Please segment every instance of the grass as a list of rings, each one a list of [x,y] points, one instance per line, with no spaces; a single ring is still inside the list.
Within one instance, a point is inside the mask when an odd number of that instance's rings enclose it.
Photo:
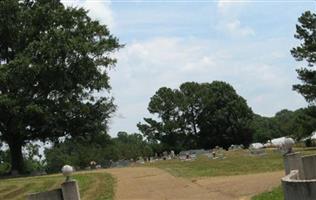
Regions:
[[[40,192],[49,190],[54,189],[60,187],[60,184],[64,181],[64,177],[60,175],[50,175],[46,176],[30,177],[22,178],[8,179],[4,179],[0,181],[0,199],[13,200],[22,200],[26,199],[27,194],[36,192]],[[113,199],[114,195],[114,189],[115,181],[113,177],[109,174],[101,170],[97,170],[99,171],[83,172],[77,173],[72,177],[77,180],[79,185],[81,198],[83,200],[109,200]]]
[[[267,149],[267,154],[263,156],[251,156],[247,150],[238,150],[238,151],[225,152],[225,159],[221,160],[211,160],[206,157],[200,157],[194,161],[185,161],[175,160],[161,161],[154,163],[145,164],[145,166],[152,167],[157,167],[165,170],[176,176],[185,177],[189,178],[194,177],[227,176],[265,172],[269,172],[283,170],[283,160],[281,154]],[[47,175],[49,176],[28,177],[24,178],[6,179],[0,179],[0,199],[11,200],[22,200],[26,199],[26,195],[30,193],[45,191],[58,188],[64,180],[64,177],[60,175]],[[82,172],[76,173],[73,177],[78,181],[81,197],[82,200],[108,200],[113,199],[115,182],[114,178],[109,174],[100,169],[96,171]],[[283,199],[283,193],[280,186],[272,191],[264,193],[254,197],[253,200],[279,200]],[[316,148],[300,148],[294,150],[300,152],[305,155],[316,154]]]
[[[237,150],[239,151],[226,152],[225,155],[226,159],[220,160],[214,159],[216,160],[209,159],[204,156],[199,157],[194,161],[186,161],[174,160],[160,161],[155,163],[147,164],[147,166],[153,167],[157,167],[163,169],[176,176],[192,178],[190,177],[199,177],[222,176],[226,176],[246,174],[283,170],[283,164],[282,157],[279,153],[268,151],[267,155],[259,156],[251,156],[248,151],[244,150]]]
[[[205,156],[198,157],[195,161],[189,161],[171,160],[155,162],[155,163],[146,164],[146,166],[153,167],[157,167],[167,171],[175,176],[186,177],[188,178],[197,177],[228,176],[258,173],[265,172],[270,172],[282,170],[284,169],[283,164],[283,159],[282,154],[278,152],[270,149],[266,150],[267,155],[257,156],[250,155],[249,151],[245,150],[229,151],[225,153],[225,159],[221,160],[215,159],[209,159]],[[298,148],[294,151],[300,152],[304,155],[316,154],[316,148]]]
[[[280,186],[276,188],[271,191],[267,192],[265,192],[256,196],[253,197],[252,200],[283,200],[284,198],[283,192],[281,186]]]

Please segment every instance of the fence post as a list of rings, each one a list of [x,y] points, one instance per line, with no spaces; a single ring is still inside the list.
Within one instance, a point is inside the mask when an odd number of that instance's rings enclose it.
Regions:
[[[69,180],[71,181],[66,181],[63,183],[61,185],[62,192],[64,200],[80,200],[80,197],[79,188],[76,180]]]

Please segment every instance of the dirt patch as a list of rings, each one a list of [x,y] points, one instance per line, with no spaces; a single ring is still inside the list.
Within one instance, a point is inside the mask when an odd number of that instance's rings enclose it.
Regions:
[[[137,200],[181,200],[208,200],[212,199],[217,200],[246,200],[256,194],[272,189],[280,184],[280,178],[285,174],[282,172],[276,172],[247,175],[224,177],[203,178],[187,179],[175,177],[160,169],[154,168],[134,167],[136,168],[130,168],[112,169],[106,171],[117,177],[116,200]]]
[[[226,195],[231,197],[231,199],[238,199],[243,200],[250,199],[254,195],[266,191],[270,190],[275,187],[281,184],[281,179],[284,175],[284,171],[264,173],[246,175],[232,176],[222,177],[206,178],[200,179],[195,182],[197,184],[211,192],[219,192]]]

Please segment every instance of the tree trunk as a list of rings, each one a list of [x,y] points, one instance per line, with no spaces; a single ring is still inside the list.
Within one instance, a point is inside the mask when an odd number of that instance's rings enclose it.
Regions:
[[[19,143],[15,141],[8,143],[10,149],[11,161],[11,173],[12,175],[21,174],[24,172],[24,164],[22,150],[22,144]]]

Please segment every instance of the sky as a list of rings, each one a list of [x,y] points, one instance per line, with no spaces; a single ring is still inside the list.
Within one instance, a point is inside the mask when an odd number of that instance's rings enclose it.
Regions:
[[[125,131],[129,133],[138,132],[136,124],[146,117],[151,117],[147,109],[150,99],[159,88],[164,86],[176,89],[181,83],[189,81],[201,82],[224,81],[230,84],[236,89],[237,93],[246,99],[248,104],[255,113],[265,116],[272,116],[282,109],[294,110],[308,105],[302,96],[292,90],[292,85],[299,83],[295,69],[304,66],[304,63],[296,62],[290,53],[291,49],[300,43],[294,38],[295,28],[298,17],[306,10],[316,11],[316,0],[283,0],[213,0],[113,0],[109,1],[95,0],[61,0],[65,5],[83,7],[89,10],[89,16],[108,26],[111,33],[119,39],[120,43],[126,46],[114,55],[118,61],[115,68],[109,71],[110,83],[112,87],[111,94],[115,99],[115,103],[118,107],[116,112],[110,123],[109,135],[116,136],[118,131]],[[108,94],[100,93],[101,97]]]

